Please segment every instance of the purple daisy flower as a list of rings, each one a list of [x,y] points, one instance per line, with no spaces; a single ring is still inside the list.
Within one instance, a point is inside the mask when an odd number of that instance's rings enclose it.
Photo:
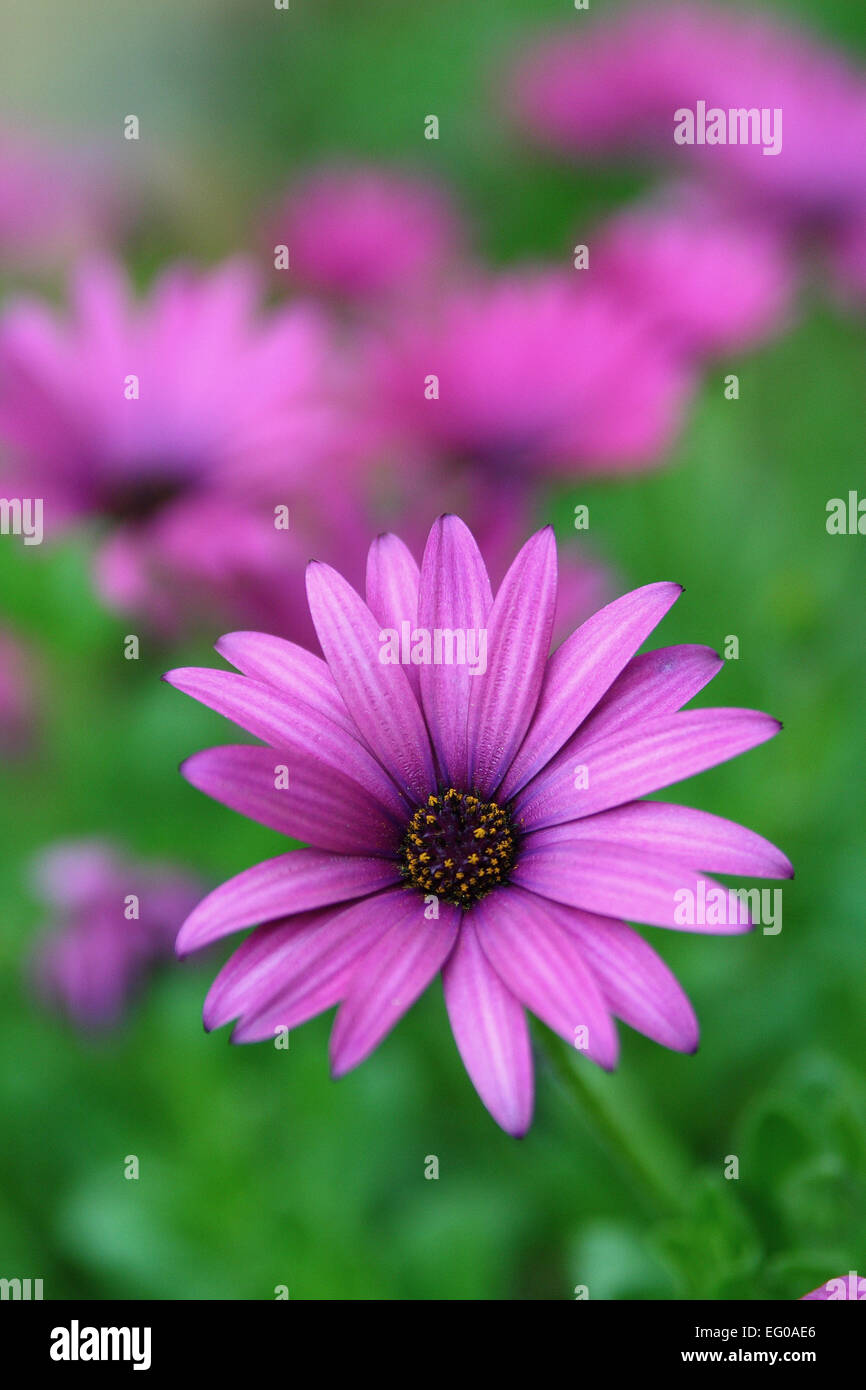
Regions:
[[[227,746],[197,753],[182,766],[190,783],[234,809],[309,845],[246,870],[204,898],[180,930],[176,949],[183,956],[242,928],[256,927],[219,973],[204,1003],[206,1029],[236,1020],[233,1042],[263,1041],[339,1003],[331,1040],[332,1074],[340,1077],[366,1058],[441,970],[449,1018],[462,1059],[487,1109],[509,1134],[523,1135],[532,1120],[533,1074],[526,1008],[605,1068],[615,1067],[618,1049],[614,1015],[667,1047],[688,1052],[697,1047],[698,1027],[687,997],[663,962],[623,918],[678,928],[677,893],[698,888],[701,870],[782,878],[793,872],[783,853],[750,830],[704,812],[639,798],[752,748],[776,734],[779,722],[753,710],[681,708],[720,670],[722,659],[706,647],[685,645],[634,655],[682,591],[675,583],[651,583],[602,608],[549,656],[557,593],[556,548],[550,527],[525,543],[493,596],[484,561],[470,532],[457,517],[445,515],[433,525],[420,568],[396,535],[382,535],[370,548],[365,602],[335,570],[314,561],[308,570],[308,598],[325,660],[267,635],[241,632],[222,637],[216,648],[240,673],[191,668],[170,672],[165,679],[260,738],[265,746]],[[424,633],[485,634],[485,670],[454,660],[385,661],[383,636],[408,627],[424,656]],[[740,921],[710,931],[743,931]]]

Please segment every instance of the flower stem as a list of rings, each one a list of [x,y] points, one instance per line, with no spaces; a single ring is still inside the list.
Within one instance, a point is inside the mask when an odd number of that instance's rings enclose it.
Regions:
[[[601,1144],[622,1169],[646,1206],[660,1217],[669,1218],[682,1212],[688,1185],[689,1164],[673,1141],[644,1110],[637,1098],[626,1090],[623,1080],[594,1067],[566,1043],[545,1030],[543,1041],[549,1060],[572,1096]]]

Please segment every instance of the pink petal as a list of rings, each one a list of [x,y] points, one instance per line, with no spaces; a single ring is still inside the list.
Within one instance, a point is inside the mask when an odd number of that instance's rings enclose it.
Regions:
[[[571,842],[589,840],[652,854],[705,871],[772,878],[793,877],[793,868],[786,856],[766,839],[745,827],[707,812],[684,806],[656,801],[634,801],[601,813],[548,828],[533,834],[529,843]]]
[[[279,637],[251,631],[239,631],[224,635],[214,645],[216,651],[246,676],[275,688],[290,701],[298,700],[316,710],[357,739],[357,730],[338,691],[326,662],[306,649]]]
[[[399,875],[396,865],[384,859],[335,855],[315,849],[299,849],[268,860],[240,873],[211,892],[194,910],[181,927],[176,944],[177,955],[183,956],[237,930],[318,907],[362,897],[394,884]]]
[[[558,908],[549,908],[543,898],[515,887],[494,891],[471,908],[470,916],[483,950],[494,970],[512,994],[556,1032],[574,1046],[579,1027],[587,1029],[587,1055],[609,1070],[616,1066],[619,1039],[603,995],[575,940],[557,921]]]
[[[439,918],[427,920],[425,899],[414,891],[404,891],[401,902],[389,901],[387,913],[391,928],[369,951],[354,977],[349,991],[337,1014],[330,1042],[331,1070],[334,1077],[342,1076],[365,1059],[423,992],[449,955],[456,939],[461,915],[459,909],[449,904],[439,902]]]
[[[314,847],[339,853],[393,855],[398,850],[402,826],[384,813],[380,805],[351,778],[320,762],[314,755],[249,745],[232,745],[205,750],[188,758],[181,766],[181,773],[193,786],[236,811],[283,834],[306,841]],[[276,787],[279,777],[288,782],[288,787]]]
[[[520,1138],[527,1132],[532,1118],[534,1095],[533,1065],[527,1024],[523,1008],[491,967],[480,945],[469,914],[464,917],[457,943],[443,969],[444,994],[453,1033],[465,1067],[482,1101],[497,1123],[510,1134]]]
[[[311,614],[323,650],[341,694],[366,743],[403,789],[418,803],[424,800],[436,783],[428,734],[419,707],[401,665],[383,664],[379,623],[349,584],[331,567],[314,561],[307,569],[307,588]]]
[[[447,515],[439,518],[430,531],[423,559],[419,608],[419,625],[431,633],[438,629],[476,633],[486,630],[493,599],[486,567],[472,533],[458,517]],[[427,665],[420,667],[420,686],[425,715],[444,778],[448,784],[461,788],[469,784],[468,722],[470,701],[475,688],[486,676],[471,674],[468,666]]]
[[[698,900],[698,876],[687,867],[615,845],[587,841],[570,843],[544,843],[544,831],[528,838],[511,873],[512,882],[553,901],[610,917],[621,918],[678,930],[698,931],[709,934],[729,934],[750,930],[751,922],[714,925],[680,923],[674,919],[681,902],[677,895],[689,891]],[[712,888],[718,886],[705,879]]]
[[[171,685],[225,716],[272,747],[296,751],[303,756],[310,755],[326,768],[346,774],[373,797],[389,815],[398,820],[407,819],[409,812],[407,804],[393,781],[360,741],[357,731],[349,733],[299,697],[287,698],[272,687],[233,673],[205,668],[180,668],[169,672],[163,678]]]
[[[781,727],[778,721],[757,711],[724,708],[682,711],[625,728],[582,747],[567,746],[517,797],[515,807],[520,825],[528,831],[579,818],[623,804],[692,776],[747,751],[774,736]],[[587,772],[577,775],[577,768],[585,768]]]
[[[724,664],[723,659],[708,646],[681,644],[640,654],[631,660],[603,698],[576,732],[574,746],[581,746],[628,726],[647,719],[677,712],[717,674]]]
[[[400,633],[402,621],[408,621],[412,630],[417,626],[420,574],[417,563],[406,545],[395,534],[387,533],[377,537],[371,545],[368,553],[366,571],[366,602],[375,619],[384,628],[391,628]],[[417,699],[420,695],[419,668],[409,664],[405,671]]]
[[[239,1017],[242,1023],[233,1036],[236,1041],[252,1041],[254,1031],[261,1037],[272,1036],[277,1021],[288,1027],[298,1024],[297,1009],[325,990],[337,989],[336,995],[321,1007],[329,1007],[340,998],[356,963],[389,926],[388,898],[404,891],[401,886],[371,895],[346,907],[324,907],[255,929],[221,968],[205,1000],[204,1025],[209,1031]]]
[[[698,1047],[699,1028],[691,1003],[669,968],[639,934],[623,922],[565,907],[559,921],[577,937],[583,956],[599,983],[609,1008],[628,1025],[666,1047],[689,1054]]]
[[[526,737],[503,783],[501,795],[508,800],[556,754],[610,687],[639,646],[663,617],[682,592],[681,585],[660,581],[635,590],[604,607],[585,622],[563,643],[548,661],[536,712]]]
[[[206,1031],[212,1031],[239,1017],[262,1010],[291,981],[319,957],[323,950],[328,926],[343,909],[327,905],[257,927],[250,933],[219,970],[206,996],[203,1011],[203,1021]]]
[[[488,621],[487,671],[473,679],[477,682],[470,698],[469,725],[470,781],[482,796],[492,794],[505,773],[528,728],[536,708],[550,646],[556,603],[557,583],[555,538],[551,527],[546,527],[530,538],[513,561],[497,593]]]

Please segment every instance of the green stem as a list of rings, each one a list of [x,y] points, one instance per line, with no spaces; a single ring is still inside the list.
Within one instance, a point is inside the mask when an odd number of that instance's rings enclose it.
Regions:
[[[673,1141],[643,1109],[636,1097],[628,1092],[621,1076],[615,1077],[596,1068],[565,1042],[545,1032],[543,1043],[550,1061],[604,1148],[619,1165],[645,1204],[658,1216],[668,1218],[682,1213],[690,1166]]]

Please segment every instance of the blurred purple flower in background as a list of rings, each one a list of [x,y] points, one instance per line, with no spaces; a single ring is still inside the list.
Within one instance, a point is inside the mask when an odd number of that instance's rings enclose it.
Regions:
[[[271,589],[279,578],[278,540],[291,532],[276,528],[275,509],[287,507],[291,524],[318,496],[334,507],[354,450],[340,398],[342,366],[323,312],[310,304],[259,314],[257,279],[248,267],[236,261],[204,274],[177,267],[162,273],[141,305],[134,302],[120,268],[104,263],[86,268],[72,282],[72,313],[67,320],[31,297],[12,304],[0,318],[0,440],[9,458],[4,486],[44,499],[46,536],[75,521],[94,518],[113,528],[114,536],[96,568],[108,602],[132,601],[148,615],[177,620],[184,613],[187,579],[215,582],[213,599],[232,597],[229,612],[239,609],[246,591],[260,597],[263,572],[272,570]]]
[[[600,225],[592,239],[591,281],[622,297],[623,313],[632,312],[637,305],[653,317],[662,332],[688,352],[703,356],[752,348],[785,329],[791,321],[798,275],[789,242],[775,226],[734,210],[708,192],[689,186],[631,206]]]
[[[446,192],[424,179],[379,166],[340,165],[318,168],[291,188],[269,226],[273,245],[287,245],[290,257],[290,279],[307,289],[370,305],[397,294],[422,292],[463,250],[465,241],[461,218]]]
[[[31,656],[19,640],[7,630],[0,628],[0,755],[8,758],[16,757],[28,752],[32,745],[36,712],[37,688]]]
[[[39,896],[49,907],[55,919],[34,950],[31,965],[34,987],[43,1001],[83,1030],[103,1030],[118,1026],[146,978],[159,964],[173,960],[172,944],[179,925],[200,895],[203,886],[195,877],[168,866],[141,863],[122,856],[111,844],[98,840],[62,842],[43,852],[34,864],[34,887]]]
[[[362,496],[352,486],[331,488],[324,472],[317,484],[310,479],[292,512],[288,531],[276,531],[271,517],[225,494],[195,497],[164,510],[146,530],[121,529],[102,547],[95,561],[98,587],[105,600],[118,610],[141,613],[167,639],[190,625],[212,633],[217,616],[265,628],[316,650],[317,641],[307,605],[297,598],[306,567],[313,554],[339,560],[361,582],[370,528],[365,524]]]
[[[795,226],[820,227],[847,217],[866,205],[866,81],[845,57],[772,17],[711,5],[637,4],[574,32],[554,34],[516,61],[508,88],[509,110],[530,136],[548,146],[581,159],[639,154],[683,168],[684,162],[728,191],[733,198],[746,198],[752,211],[761,209]],[[681,108],[694,109],[701,100],[711,109],[783,109],[782,153],[767,157],[756,144],[674,144],[674,112]]]
[[[459,468],[476,467],[501,486],[542,480],[553,475],[642,468],[660,462],[679,426],[694,385],[693,366],[658,330],[651,314],[629,311],[613,296],[575,285],[565,270],[532,269],[472,280],[454,287],[421,310],[416,304],[391,318],[378,341],[371,342],[371,398],[380,412],[382,430],[408,458],[441,457]]]
[[[32,298],[11,303],[0,321],[0,435],[27,471],[28,488],[39,489],[68,515],[101,515],[120,523],[141,524],[174,500],[213,488],[281,501],[280,485],[301,481],[330,460],[345,436],[334,398],[335,357],[324,316],[313,306],[292,307],[259,317],[257,276],[240,261],[203,274],[178,266],[160,274],[145,302],[135,303],[120,267],[106,263],[90,266],[76,276],[71,287],[72,312],[68,321]]]
[[[476,540],[458,518],[446,515],[433,526],[420,568],[396,535],[381,535],[370,549],[365,602],[329,565],[310,566],[307,593],[325,661],[266,634],[228,633],[216,648],[238,671],[180,668],[164,678],[264,742],[208,749],[188,759],[181,771],[192,784],[234,810],[309,845],[254,866],[210,893],[184,923],[176,946],[182,956],[247,927],[256,928],[219,972],[203,1013],[208,1030],[236,1020],[232,1041],[261,1041],[340,1004],[331,1038],[332,1072],[339,1077],[367,1058],[441,970],[452,1029],[468,1072],[491,1115],[512,1135],[526,1133],[533,1110],[533,1072],[525,1008],[606,1069],[619,1057],[614,1015],[669,1048],[694,1051],[699,1033],[691,1004],[665,964],[623,918],[683,929],[675,908],[679,891],[699,892],[700,870],[778,878],[793,873],[785,855],[753,831],[705,812],[640,798],[738,755],[776,735],[778,721],[746,709],[682,710],[723,665],[709,647],[681,646],[634,655],[682,592],[676,583],[650,583],[598,611],[550,656],[557,592],[556,547],[549,527],[523,545],[494,596]],[[405,626],[412,632],[485,634],[485,663],[474,673],[458,661],[384,662],[382,634]],[[684,929],[726,932],[746,930],[742,919]],[[591,780],[578,784],[574,770],[587,760]]]

